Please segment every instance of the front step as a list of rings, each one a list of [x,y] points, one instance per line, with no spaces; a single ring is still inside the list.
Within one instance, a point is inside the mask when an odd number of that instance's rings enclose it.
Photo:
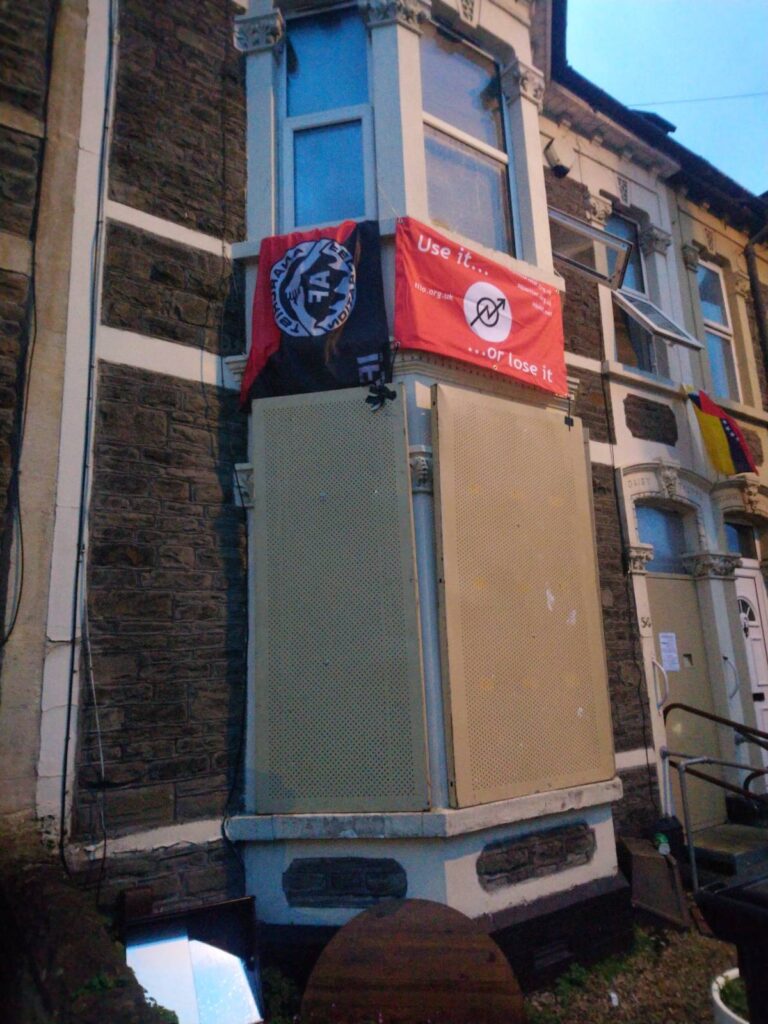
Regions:
[[[752,874],[757,867],[764,866],[768,874],[768,829],[731,823],[706,828],[695,834],[695,847],[697,864],[704,868],[721,874],[732,875]]]

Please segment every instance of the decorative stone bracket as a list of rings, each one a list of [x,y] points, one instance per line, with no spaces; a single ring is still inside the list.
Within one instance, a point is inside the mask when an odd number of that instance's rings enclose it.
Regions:
[[[253,489],[254,485],[253,466],[249,463],[236,463],[234,467],[233,480],[233,484],[235,499],[235,506],[247,509],[253,508],[254,500],[254,496]]]
[[[397,24],[418,32],[421,22],[429,17],[431,3],[420,0],[363,0],[359,6],[364,19],[369,27],[373,28],[393,24]]]
[[[684,244],[681,249],[683,261],[687,269],[694,272],[698,269],[700,258],[699,250],[693,244]]]
[[[427,446],[411,446],[409,450],[409,460],[411,475],[411,485],[413,493],[433,494],[433,456],[432,449]]]
[[[641,251],[646,257],[656,253],[664,255],[671,244],[672,239],[671,234],[654,225],[648,225],[641,230],[639,237],[639,243]]]
[[[278,51],[283,39],[285,29],[284,20],[279,10],[273,10],[266,14],[239,17],[235,18],[234,41],[235,47],[245,54],[262,52],[268,50]]]
[[[730,553],[712,552],[697,552],[682,555],[682,560],[686,569],[695,579],[710,578],[732,579],[736,570],[741,564],[741,557]]]
[[[652,544],[638,544],[628,546],[627,550],[628,572],[631,574],[644,574],[647,572],[646,565],[654,557],[654,549]]]
[[[584,197],[584,201],[586,218],[589,223],[600,228],[604,228],[607,220],[612,214],[613,206],[612,201],[608,198],[590,193]]]
[[[507,101],[512,104],[521,98],[527,99],[535,104],[540,113],[543,108],[543,104],[545,88],[545,81],[543,73],[538,69],[515,58],[501,73],[501,80],[502,90]]]

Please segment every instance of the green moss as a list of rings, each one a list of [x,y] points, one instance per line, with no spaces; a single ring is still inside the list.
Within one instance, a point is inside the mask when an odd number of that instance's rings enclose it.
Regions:
[[[749,1011],[745,985],[740,976],[726,980],[720,989],[720,996],[726,1007],[749,1022]]]

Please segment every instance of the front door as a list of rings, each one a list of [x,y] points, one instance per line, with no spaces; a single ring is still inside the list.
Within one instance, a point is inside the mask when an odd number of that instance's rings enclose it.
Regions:
[[[714,709],[702,629],[698,596],[694,579],[684,577],[649,573],[647,578],[648,594],[655,638],[655,655],[658,663],[666,668],[669,690],[667,704],[683,703],[713,714]],[[669,714],[666,728],[668,750],[692,756],[721,756],[715,723],[676,709]],[[688,776],[687,789],[693,830],[697,830],[726,821],[724,791],[712,784]],[[675,812],[682,821],[683,814],[677,771],[672,770],[672,788]],[[719,769],[704,765],[701,770],[707,774],[719,777]]]
[[[746,570],[737,573],[736,587],[739,616],[745,640],[750,677],[750,687],[755,705],[756,726],[763,731],[768,732],[768,650],[766,646],[765,615],[764,608],[765,600],[763,583],[759,573]],[[768,751],[763,751],[764,762],[768,767]]]

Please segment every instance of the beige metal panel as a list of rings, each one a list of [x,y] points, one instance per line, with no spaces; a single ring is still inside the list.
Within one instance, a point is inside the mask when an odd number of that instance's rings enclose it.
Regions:
[[[668,671],[669,691],[668,703],[686,703],[713,714],[715,710],[708,671],[696,582],[688,577],[649,574],[647,578],[648,595],[655,636],[656,657],[659,663],[663,661],[659,634],[674,634],[679,662],[679,670]],[[703,755],[722,757],[716,726],[712,723],[681,711],[672,711],[667,719],[666,728],[668,749],[696,756]],[[689,775],[687,782],[693,830],[724,822],[726,817],[724,790]],[[682,818],[682,805],[677,771],[673,770],[671,776],[676,813]],[[700,771],[717,777],[722,774],[716,766],[701,766]]]
[[[257,401],[252,406],[254,489],[252,552],[254,587],[256,806],[257,812],[417,810],[428,806],[424,713],[404,395],[374,414],[365,401],[365,389],[350,390]]]
[[[439,384],[433,391],[438,533],[442,535],[441,605],[448,726],[452,734],[452,798],[459,807],[607,779],[615,772],[592,521],[590,475],[580,423],[568,430],[562,415]]]

